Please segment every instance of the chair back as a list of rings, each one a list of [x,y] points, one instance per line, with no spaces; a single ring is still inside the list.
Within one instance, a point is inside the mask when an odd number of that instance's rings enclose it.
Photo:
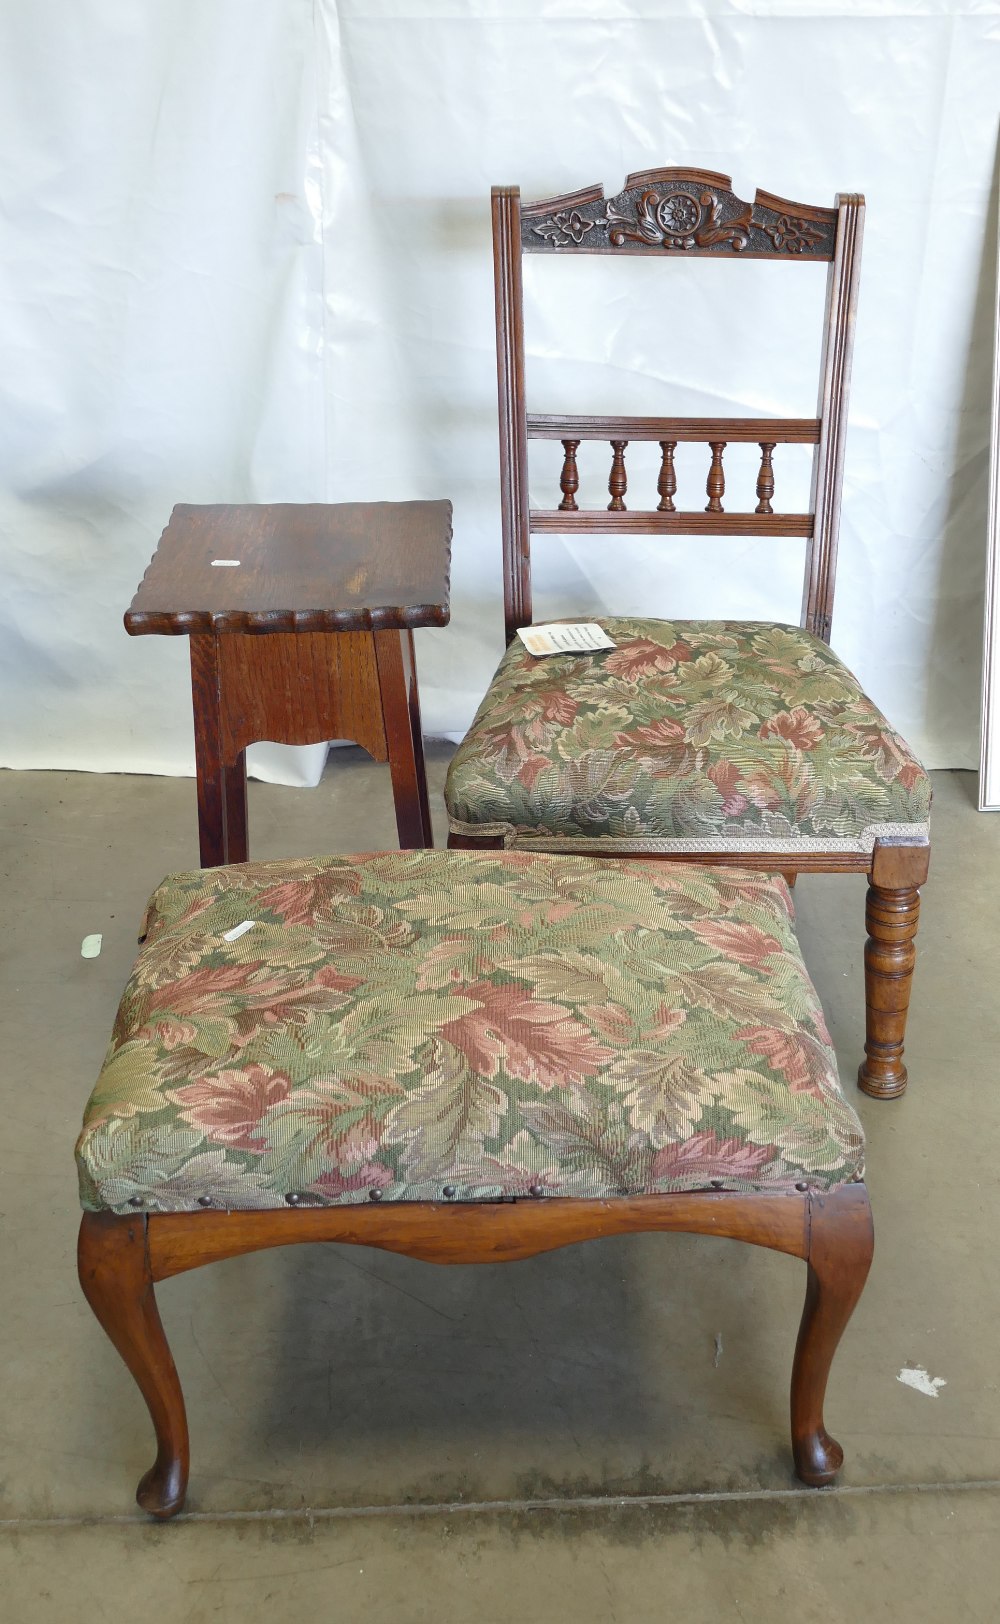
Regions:
[[[758,190],[752,204],[735,197],[727,175],[683,168],[661,168],[629,175],[620,194],[607,200],[601,185],[522,206],[518,187],[493,187],[492,200],[498,370],[506,639],[531,622],[531,535],[537,532],[773,536],[805,538],[806,550],[801,624],[825,641],[830,640],[852,349],[865,204],[861,194],[839,194],[832,209],[799,204]],[[525,392],[522,254],[538,254],[628,254],[782,260],[828,266],[817,417],[807,419],[581,416],[528,413]],[[773,453],[778,445],[798,443],[814,446],[809,513],[775,512]],[[528,440],[559,440],[564,451],[558,506],[532,510],[528,497]],[[734,442],[755,442],[761,450],[753,511],[725,509],[725,447]],[[655,510],[628,508],[625,452],[630,441],[656,441],[661,453]],[[679,442],[703,442],[710,452],[704,511],[678,511],[674,453]],[[608,509],[579,509],[577,451],[587,441],[609,441],[611,454]]]

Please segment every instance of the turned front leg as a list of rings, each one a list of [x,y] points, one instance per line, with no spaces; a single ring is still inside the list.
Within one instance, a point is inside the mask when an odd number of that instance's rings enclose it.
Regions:
[[[864,953],[866,1000],[866,1058],[859,1070],[858,1083],[864,1092],[879,1098],[892,1098],[904,1092],[908,1074],[903,1061],[904,1036],[916,954],[915,943],[919,914],[919,891],[914,887],[886,891],[872,884],[867,893],[866,914],[867,940]]]
[[[136,1497],[141,1509],[165,1520],[181,1509],[186,1493],[189,1468],[189,1447],[185,1408],[179,1379],[158,1313],[147,1247],[147,1220],[142,1214],[132,1218],[106,1213],[84,1213],[78,1241],[79,1281],[92,1310],[134,1377],[149,1410],[157,1438],[157,1455],[153,1466],[141,1478]]]
[[[853,1183],[826,1195],[810,1196],[807,1291],[795,1354],[791,1388],[791,1418],[793,1451],[797,1476],[810,1486],[819,1487],[830,1484],[843,1463],[843,1449],[828,1433],[824,1421],[824,1399],[833,1356],[867,1279],[875,1244],[869,1201],[864,1183]]]
[[[882,841],[875,847],[866,907],[867,940],[864,954],[866,1001],[866,1057],[858,1072],[859,1087],[872,1097],[887,1099],[901,1095],[907,1084],[907,1071],[903,1061],[904,1039],[916,952],[915,945],[920,906],[919,887],[926,880],[929,867],[929,845],[891,845]]]

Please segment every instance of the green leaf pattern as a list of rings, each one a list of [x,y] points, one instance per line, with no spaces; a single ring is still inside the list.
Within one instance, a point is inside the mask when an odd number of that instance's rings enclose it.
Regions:
[[[881,825],[924,834],[930,810],[930,784],[922,767],[829,647],[800,628],[762,623],[617,619],[600,621],[618,646],[614,651],[535,658],[515,639],[450,766],[445,797],[453,827],[465,833],[485,825],[513,840],[571,839],[670,842],[733,841],[737,849],[768,849],[769,842],[846,843],[846,849],[870,850]]]
[[[510,852],[421,851],[242,865],[171,876],[157,889],[146,914],[146,933],[77,1145],[82,1202],[89,1210],[148,1211],[280,1207],[288,1197],[317,1204],[440,1199],[446,1186],[465,1201],[543,1194],[582,1197],[700,1188],[787,1189],[804,1180],[826,1189],[860,1175],[864,1145],[858,1119],[841,1092],[823,1016],[794,937],[790,893],[779,876],[663,862]],[[248,918],[255,927],[229,943],[225,933]]]

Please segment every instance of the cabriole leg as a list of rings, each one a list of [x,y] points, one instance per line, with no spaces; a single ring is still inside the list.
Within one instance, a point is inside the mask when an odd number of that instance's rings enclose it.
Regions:
[[[808,1486],[825,1486],[833,1480],[843,1463],[843,1448],[825,1431],[823,1404],[832,1361],[839,1342],[864,1287],[872,1259],[874,1240],[869,1200],[865,1186],[857,1182],[829,1194],[810,1197],[807,1291],[794,1359],[791,1389],[791,1429],[796,1473]]]
[[[158,1448],[155,1463],[139,1482],[136,1498],[141,1508],[161,1520],[172,1516],[184,1505],[189,1469],[189,1445],[184,1401],[177,1373],[158,1313],[147,1249],[146,1217],[138,1215],[134,1219],[107,1213],[84,1213],[77,1247],[80,1284],[94,1313],[131,1372],[145,1400],[155,1429]]]

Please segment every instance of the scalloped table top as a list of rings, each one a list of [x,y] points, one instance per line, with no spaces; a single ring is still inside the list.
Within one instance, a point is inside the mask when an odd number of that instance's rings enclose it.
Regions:
[[[213,632],[354,631],[444,625],[449,619],[449,584],[452,507],[447,500],[426,501],[317,504],[177,505],[123,622],[129,634]]]

